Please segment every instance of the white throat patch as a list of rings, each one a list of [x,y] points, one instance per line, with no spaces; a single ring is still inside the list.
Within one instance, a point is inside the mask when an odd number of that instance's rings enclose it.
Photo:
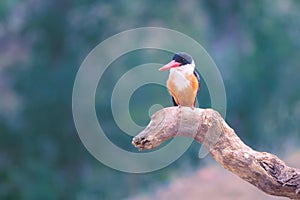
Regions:
[[[188,87],[190,83],[189,80],[186,79],[186,75],[190,75],[194,73],[195,65],[193,60],[191,64],[186,64],[186,65],[175,68],[170,69],[170,74],[169,76],[172,81],[178,90],[182,90],[187,87]]]

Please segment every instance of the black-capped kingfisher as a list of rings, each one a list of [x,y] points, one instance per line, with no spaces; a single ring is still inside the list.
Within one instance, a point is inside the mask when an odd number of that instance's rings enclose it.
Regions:
[[[200,77],[195,67],[195,63],[192,57],[188,54],[184,52],[180,52],[175,54],[170,62],[159,69],[161,71],[170,69],[169,77],[167,81],[167,88],[172,98],[174,106],[185,106],[193,108],[195,107],[197,93],[199,88],[200,82]]]

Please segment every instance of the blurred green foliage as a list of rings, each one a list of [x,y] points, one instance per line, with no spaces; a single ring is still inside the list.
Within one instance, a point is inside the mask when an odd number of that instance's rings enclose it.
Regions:
[[[201,165],[201,160],[197,158],[198,144],[193,144],[183,157],[169,167],[150,174],[127,174],[110,169],[93,158],[84,147],[76,133],[73,121],[71,107],[72,88],[76,73],[81,63],[89,51],[106,38],[127,29],[146,26],[161,26],[177,30],[189,35],[202,44],[210,54],[221,71],[225,84],[228,104],[227,121],[247,144],[257,149],[265,151],[269,150],[281,154],[300,143],[300,83],[300,38],[300,2],[296,0],[230,1],[217,0],[211,1],[133,1],[33,0],[24,1],[14,0],[2,0],[0,4],[0,112],[0,199],[117,199],[124,198],[141,191],[150,190],[152,185],[166,179],[171,173],[188,165],[196,166]],[[113,120],[110,108],[110,98],[113,86],[120,76],[134,66],[149,62],[164,62],[169,60],[168,54],[157,52],[156,61],[147,59],[147,51],[126,55],[118,61],[106,73],[108,78],[101,80],[106,87],[99,88],[97,96],[97,109],[99,120],[110,134],[109,138],[122,148],[135,151],[130,142],[130,137],[122,133]],[[149,121],[148,110],[152,104],[161,102],[167,104],[170,100],[166,90],[161,87],[149,85],[139,89],[133,96],[130,107],[131,114],[138,124],[144,125]],[[203,81],[199,97],[201,107],[209,107],[209,95]],[[118,64],[122,64],[122,69],[118,69]],[[151,92],[152,97],[147,96]]]

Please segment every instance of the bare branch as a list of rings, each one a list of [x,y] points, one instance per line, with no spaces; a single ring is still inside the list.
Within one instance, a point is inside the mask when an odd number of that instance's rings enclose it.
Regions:
[[[176,136],[182,136],[191,137],[206,147],[209,151],[212,157],[226,169],[234,173],[244,180],[252,184],[263,191],[271,195],[288,197],[292,199],[300,199],[300,170],[288,166],[275,155],[265,152],[260,152],[256,151],[244,144],[231,128],[227,124],[220,115],[219,113],[211,109],[193,109],[186,107],[169,107],[161,110],[156,113],[151,117],[151,121],[143,131],[133,138],[132,144],[140,150],[147,149],[152,149],[160,145],[163,141]],[[192,126],[193,131],[190,130]]]

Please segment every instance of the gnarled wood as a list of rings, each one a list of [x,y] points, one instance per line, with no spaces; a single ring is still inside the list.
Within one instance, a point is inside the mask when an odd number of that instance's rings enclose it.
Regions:
[[[191,137],[206,147],[209,151],[212,157],[226,169],[234,173],[246,181],[252,184],[266,193],[277,196],[284,196],[293,199],[300,199],[300,170],[288,166],[275,155],[265,152],[260,152],[256,151],[244,144],[231,128],[227,124],[220,115],[219,113],[211,109],[201,109],[199,108],[193,109],[186,107],[168,107],[159,111],[152,116],[149,125],[143,131],[133,138],[132,144],[141,150],[146,149],[152,149],[158,146],[164,141],[175,136],[182,136]]]

